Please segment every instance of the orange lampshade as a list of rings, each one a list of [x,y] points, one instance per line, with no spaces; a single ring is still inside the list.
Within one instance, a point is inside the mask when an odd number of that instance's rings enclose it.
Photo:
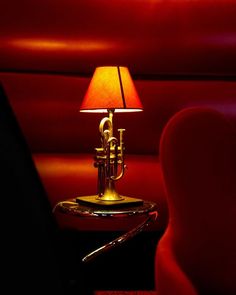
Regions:
[[[96,68],[84,98],[80,110],[82,112],[107,112],[107,110],[112,109],[116,112],[127,112],[142,111],[143,108],[137,92],[127,67],[111,66],[106,66],[102,67],[98,67]]]

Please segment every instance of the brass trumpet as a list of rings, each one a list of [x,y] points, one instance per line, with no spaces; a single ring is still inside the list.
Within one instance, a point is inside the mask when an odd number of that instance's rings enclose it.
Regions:
[[[121,179],[124,173],[126,166],[124,162],[124,152],[125,148],[124,145],[123,136],[125,129],[118,129],[119,135],[119,140],[113,136],[113,116],[114,110],[108,110],[109,117],[106,117],[101,120],[99,127],[99,131],[101,135],[101,148],[95,148],[95,161],[94,165],[98,170],[98,195],[97,199],[104,201],[120,201],[124,199],[124,197],[120,196],[117,192],[115,188],[115,182],[120,179]]]
[[[139,205],[143,203],[143,200],[124,196],[118,193],[115,188],[115,182],[122,178],[124,174],[126,166],[124,160],[124,150],[125,150],[123,137],[125,129],[118,129],[119,135],[119,140],[113,136],[113,118],[114,110],[109,108],[108,113],[108,117],[103,118],[100,123],[99,127],[99,131],[101,135],[101,147],[95,148],[94,165],[98,170],[97,191],[97,195],[77,197],[76,201],[82,205],[101,206],[105,207],[135,205]]]

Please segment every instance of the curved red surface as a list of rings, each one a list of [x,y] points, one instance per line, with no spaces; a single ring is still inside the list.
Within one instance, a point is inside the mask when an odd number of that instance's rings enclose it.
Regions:
[[[200,75],[235,75],[236,59],[236,2],[232,0],[163,1],[153,0],[142,1],[108,0],[84,0],[80,1],[70,0],[44,0],[24,1],[8,0],[1,3],[0,24],[1,31],[0,38],[0,69],[14,71],[51,71],[55,72],[91,74],[96,66],[101,65],[116,64],[129,66],[132,74],[143,75]]]

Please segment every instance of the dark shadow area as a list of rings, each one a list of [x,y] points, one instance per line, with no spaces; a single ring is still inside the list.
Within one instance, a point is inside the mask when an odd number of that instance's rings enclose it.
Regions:
[[[82,270],[78,267],[74,276],[76,279],[70,277],[68,260],[62,249],[62,238],[50,206],[48,198],[33,162],[30,151],[3,89],[0,84],[0,186],[2,227],[1,234],[1,247],[2,289],[5,289],[6,294],[14,294],[16,289],[19,294],[58,294],[62,295],[79,294],[90,294],[84,283]]]
[[[154,261],[156,246],[163,232],[143,232],[133,238],[125,243],[107,252],[101,254],[91,261],[86,263],[81,262],[82,258],[90,252],[118,237],[122,232],[80,232],[65,230],[62,233],[64,241],[65,249],[64,253],[67,257],[72,278],[77,272],[77,269],[83,269],[83,274],[84,284],[95,290],[152,290],[155,288],[154,283]]]

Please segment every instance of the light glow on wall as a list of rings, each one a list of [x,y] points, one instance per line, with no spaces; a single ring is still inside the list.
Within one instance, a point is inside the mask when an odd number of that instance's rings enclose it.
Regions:
[[[21,38],[17,39],[11,39],[7,41],[8,44],[16,48],[20,48],[29,50],[50,51],[58,50],[65,51],[90,51],[105,50],[109,50],[115,47],[115,44],[112,43],[99,40],[100,41],[92,40],[81,40],[77,41],[69,40],[64,41],[58,40],[47,39],[29,38]]]

